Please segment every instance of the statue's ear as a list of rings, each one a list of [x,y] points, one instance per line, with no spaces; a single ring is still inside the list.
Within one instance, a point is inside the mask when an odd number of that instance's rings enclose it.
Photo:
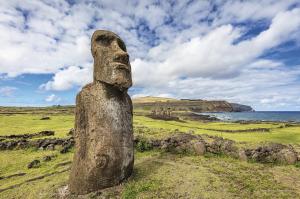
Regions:
[[[98,167],[98,168],[102,169],[105,168],[108,164],[109,160],[109,156],[105,154],[100,154],[96,156],[96,163]]]

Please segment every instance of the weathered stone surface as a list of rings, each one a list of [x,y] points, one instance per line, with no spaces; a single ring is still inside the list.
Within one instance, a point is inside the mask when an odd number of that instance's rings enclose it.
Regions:
[[[284,148],[286,149],[282,149],[277,155],[277,161],[280,163],[292,164],[296,163],[298,158],[297,157],[297,153],[291,148]]]
[[[238,158],[239,156],[239,151],[238,147],[237,147],[235,142],[232,140],[225,139],[221,137],[213,136],[213,142],[207,144],[207,151],[211,153],[218,154],[224,154],[228,155],[232,157]]]
[[[247,161],[248,159],[246,154],[244,150],[239,150],[238,155],[238,159],[239,159],[243,161]]]
[[[180,132],[182,133],[176,133],[162,141],[161,142],[161,149],[164,149],[165,151],[179,153],[194,153],[198,155],[202,155],[205,153],[206,149],[205,143],[201,137],[201,136],[186,133]]]
[[[84,194],[108,187],[116,185],[131,175],[134,161],[132,115],[132,102],[126,90],[132,85],[131,74],[131,69],[128,56],[124,42],[114,33],[107,31],[96,31],[92,37],[92,54],[94,58],[94,82],[85,86],[76,97],[75,128],[74,136],[75,140],[75,153],[71,171],[69,188],[71,193],[76,194]]]
[[[203,142],[198,141],[197,143],[196,141],[193,145],[193,148],[196,155],[204,155],[204,154],[206,151],[205,143]]]
[[[94,58],[94,82],[98,82],[97,81],[118,87],[122,91],[127,90],[132,84],[131,70],[131,66],[129,60],[129,56],[126,51],[126,47],[124,42],[119,36],[112,32],[103,30],[96,30],[93,35],[91,42],[91,46],[92,54]]]

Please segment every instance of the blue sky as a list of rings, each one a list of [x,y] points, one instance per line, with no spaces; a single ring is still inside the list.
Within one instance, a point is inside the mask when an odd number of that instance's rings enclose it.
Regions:
[[[142,1],[108,0],[104,1],[22,0],[0,1],[0,106],[45,106],[59,104],[74,104],[76,94],[82,86],[92,81],[93,60],[90,51],[90,38],[95,29],[106,29],[117,33],[124,39],[131,59],[134,86],[128,91],[132,97],[153,95],[165,97],[222,100],[250,105],[257,110],[300,110],[300,4],[298,0],[208,1],[179,0],[175,1]]]

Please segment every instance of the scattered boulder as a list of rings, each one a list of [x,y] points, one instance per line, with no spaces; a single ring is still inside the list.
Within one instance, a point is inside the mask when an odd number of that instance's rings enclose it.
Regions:
[[[62,154],[69,152],[69,149],[66,145],[65,148],[64,146],[62,150],[60,150],[61,155]]]
[[[63,154],[64,153],[70,152],[68,151],[74,146],[75,142],[73,138],[71,139],[69,139],[63,142],[63,144],[62,142],[63,149],[59,152]]]
[[[50,120],[50,118],[51,117],[45,116],[40,119],[41,120]]]
[[[204,154],[206,151],[205,143],[203,142],[198,142],[200,141],[196,142],[193,144],[193,148],[196,155],[204,155]]]
[[[164,151],[179,153],[194,153],[198,155],[204,154],[206,150],[205,145],[205,143],[202,138],[198,135],[194,135],[186,133],[177,133],[162,141],[161,142],[161,146],[160,148],[166,150]]]
[[[40,167],[40,161],[38,160],[34,160],[28,164],[27,167],[29,169],[34,168],[36,168]]]
[[[55,150],[55,145],[53,144],[49,144],[46,148],[46,150]]]
[[[238,157],[239,151],[238,147],[236,145],[235,141],[222,138],[223,137],[216,137],[215,135],[213,142],[207,144],[207,151],[211,153],[218,154],[224,154],[235,157]]]
[[[42,160],[46,162],[49,161],[53,160],[52,159],[52,156],[44,156]]]
[[[75,132],[74,128],[71,128],[67,135],[69,136],[73,136],[74,134],[74,130]]]
[[[238,159],[242,160],[243,161],[247,161],[248,159],[247,154],[246,156],[245,150],[241,149],[240,151],[239,149],[238,155]]]
[[[292,148],[287,148],[289,149],[285,148],[287,149],[282,149],[277,155],[277,161],[280,163],[292,164],[296,163],[298,159],[297,154]]]
[[[248,158],[257,162],[266,163],[274,163],[289,164],[293,164],[297,162],[298,158],[297,159],[298,154],[297,153],[292,146],[289,146],[281,144],[275,143],[273,143],[266,146],[262,146],[255,149],[246,149],[245,152]]]

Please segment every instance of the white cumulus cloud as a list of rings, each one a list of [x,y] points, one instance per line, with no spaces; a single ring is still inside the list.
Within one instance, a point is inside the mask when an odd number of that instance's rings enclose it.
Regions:
[[[47,102],[58,102],[62,99],[54,94],[52,94],[48,96],[45,98],[46,103]]]
[[[51,90],[67,90],[72,88],[77,85],[77,86],[81,86],[86,84],[92,81],[91,70],[91,68],[82,68],[74,66],[71,66],[67,68],[59,71],[55,74],[52,80],[40,86],[40,89]]]
[[[182,0],[173,2],[149,0],[145,1],[110,1],[102,0],[96,1],[80,0],[71,5],[66,1],[53,0],[48,2],[36,0],[29,1],[11,0],[0,2],[0,77],[14,77],[24,74],[54,74],[50,80],[40,85],[40,89],[48,91],[62,91],[82,86],[92,81],[92,71],[93,61],[90,50],[90,37],[95,29],[107,29],[115,32],[121,36],[124,40],[131,58],[134,86],[139,89],[134,95],[154,95],[171,96],[179,98],[220,98],[242,103],[249,103],[261,108],[272,108],[273,101],[290,106],[296,106],[299,95],[296,91],[299,87],[299,68],[297,64],[289,65],[283,60],[263,57],[268,53],[289,42],[299,46],[300,22],[300,3],[296,0],[279,1],[275,0],[258,0],[248,1],[238,0],[216,1],[194,1]]]

